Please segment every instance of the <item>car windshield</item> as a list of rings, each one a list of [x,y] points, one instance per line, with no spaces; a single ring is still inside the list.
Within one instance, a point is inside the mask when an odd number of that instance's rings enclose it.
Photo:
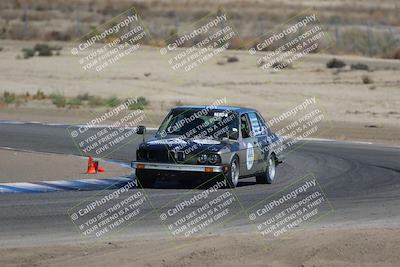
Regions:
[[[157,135],[162,138],[174,136],[179,136],[184,138],[209,139],[221,139],[225,137],[236,139],[232,133],[237,133],[238,129],[238,117],[235,112],[224,110],[215,110],[217,109],[210,110],[204,109],[192,109],[188,110],[174,109],[169,113],[160,126]]]

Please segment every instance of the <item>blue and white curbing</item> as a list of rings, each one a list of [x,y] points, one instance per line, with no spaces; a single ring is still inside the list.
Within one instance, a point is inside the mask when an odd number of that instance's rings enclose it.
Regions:
[[[126,176],[122,177],[115,177],[103,179],[90,179],[68,180],[50,181],[30,182],[8,183],[0,183],[0,193],[42,193],[47,192],[70,191],[88,191],[95,190],[114,189],[119,188],[127,184],[128,182],[135,181],[135,178],[131,176]]]

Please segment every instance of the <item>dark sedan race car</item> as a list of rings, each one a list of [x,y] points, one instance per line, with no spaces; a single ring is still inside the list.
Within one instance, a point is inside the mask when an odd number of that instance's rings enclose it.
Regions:
[[[172,109],[166,117],[155,134],[146,141],[144,137],[142,142],[137,151],[137,160],[132,162],[132,166],[135,170],[138,183],[143,187],[152,187],[157,178],[166,179],[176,179],[182,182],[225,180],[226,187],[235,188],[240,178],[256,176],[256,183],[271,184],[276,178],[276,166],[283,161],[280,149],[281,139],[270,130],[262,116],[256,110],[247,108],[224,106],[180,106]],[[147,129],[143,126],[139,126],[137,133],[145,135]]]

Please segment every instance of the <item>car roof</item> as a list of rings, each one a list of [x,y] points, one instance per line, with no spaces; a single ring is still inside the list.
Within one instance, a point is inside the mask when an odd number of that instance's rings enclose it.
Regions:
[[[186,106],[178,106],[172,109],[175,110],[179,110],[198,109],[202,109],[217,110],[221,110],[232,111],[236,112],[240,114],[252,112],[258,112],[254,109],[244,107],[226,106],[216,106],[196,105],[188,105]]]

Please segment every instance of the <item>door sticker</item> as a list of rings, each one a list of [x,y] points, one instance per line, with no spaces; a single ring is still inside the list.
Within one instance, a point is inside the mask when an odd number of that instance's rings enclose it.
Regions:
[[[252,168],[254,161],[254,149],[252,144],[251,143],[247,143],[246,156],[246,165],[248,170],[250,170]]]

